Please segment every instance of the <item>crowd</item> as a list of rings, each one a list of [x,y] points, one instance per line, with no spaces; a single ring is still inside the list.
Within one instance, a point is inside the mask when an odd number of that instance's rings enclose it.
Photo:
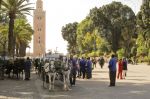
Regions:
[[[77,76],[79,78],[85,79],[89,79],[92,78],[92,71],[95,67],[96,69],[96,67],[97,61],[101,67],[102,69],[104,65],[104,61],[105,62],[103,57],[101,57],[97,60],[96,58],[92,58],[88,57],[87,58],[83,57],[79,58],[71,56],[70,55],[69,62],[71,65],[70,76],[69,81],[70,79],[70,85],[75,85],[76,80]],[[44,64],[44,61],[39,59],[35,59],[33,62],[33,63],[35,67],[36,72],[39,74],[41,73],[42,64]]]
[[[104,65],[105,61],[103,57],[101,57],[97,59],[95,57],[93,58],[89,58],[91,57],[86,58],[82,57],[81,59],[79,58],[73,58],[73,63],[74,65],[72,66],[76,66],[77,76],[78,77],[83,79],[87,78],[85,79],[89,79],[92,78],[92,71],[95,67],[96,69],[96,64],[98,63],[101,68],[102,69]],[[127,74],[127,62],[126,58],[118,59],[117,58],[115,55],[112,55],[110,60],[108,64],[109,71],[110,85],[109,85],[110,87],[115,86],[116,78],[119,79],[125,79],[125,78]],[[76,73],[75,72],[74,76],[75,74],[74,79],[76,79]],[[117,65],[118,67],[118,72],[117,69]],[[117,72],[117,76],[116,74]]]
[[[103,57],[101,57],[98,59],[94,58],[96,57],[92,58],[88,57],[87,58],[83,57],[79,58],[75,57],[71,57],[70,60],[71,64],[72,62],[72,66],[71,73],[73,75],[69,77],[71,77],[70,79],[70,83],[71,85],[75,85],[76,77],[84,79],[88,79],[92,78],[92,71],[95,67],[96,69],[96,67],[97,61],[101,67],[102,69],[104,65],[104,61],[105,62]]]
[[[71,66],[70,80],[70,84],[73,85],[75,85],[76,79],[77,77],[83,79],[88,79],[92,78],[92,71],[95,67],[96,69],[96,64],[98,63],[101,68],[102,69],[104,65],[105,61],[103,57],[95,58],[97,57],[92,58],[88,57],[87,58],[83,57],[79,58],[70,56],[72,57],[69,58],[69,63],[73,64]],[[127,62],[126,58],[118,59],[114,56],[116,55],[112,55],[108,65],[109,71],[110,85],[108,86],[115,86],[116,78],[119,79],[125,79],[125,78],[127,74]],[[28,56],[27,59],[24,61],[23,65],[23,69],[25,73],[25,80],[29,80],[30,78],[30,72],[32,64],[32,63]],[[40,74],[42,69],[42,65],[44,65],[44,60],[34,59],[33,62],[34,67],[35,65],[35,70],[37,70],[38,74]],[[14,65],[14,67],[19,67],[18,65],[17,58],[12,65]],[[0,77],[3,77],[3,75],[2,75],[4,71],[2,71],[2,67],[1,69],[0,67],[1,70],[0,75]],[[117,69],[117,64],[118,66],[118,72]],[[15,71],[15,69],[12,70]],[[9,70],[5,71],[8,72],[8,71]],[[18,72],[17,70],[16,72]],[[3,66],[0,66],[1,67]]]

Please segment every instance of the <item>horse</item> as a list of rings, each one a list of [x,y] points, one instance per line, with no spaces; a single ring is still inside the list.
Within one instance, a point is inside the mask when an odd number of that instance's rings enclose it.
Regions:
[[[49,61],[51,62],[46,62],[44,66],[43,67],[44,73],[42,74],[47,75],[48,75],[49,81],[48,79],[49,83],[49,91],[52,90],[54,90],[54,87],[55,79],[59,80],[63,82],[63,89],[66,91],[70,90],[69,85],[70,68],[71,67],[68,61],[67,57],[63,57],[58,59],[57,58],[52,60]],[[44,85],[44,79],[43,81],[43,87]],[[43,77],[46,78],[46,77],[47,76]]]
[[[56,79],[62,81],[63,83],[63,90],[67,91],[70,90],[69,85],[69,81],[70,71],[70,67],[67,57],[62,57],[58,59],[55,59],[54,64],[54,66],[56,74]]]
[[[48,79],[49,83],[49,88],[48,86],[49,90],[49,91],[54,90],[54,83],[56,75],[55,69],[54,66],[54,62],[52,59],[50,62],[46,62],[44,66],[45,77],[44,77],[45,79],[48,74],[49,81]],[[44,86],[44,79],[43,81],[43,88]]]
[[[69,79],[70,75],[71,65],[69,62],[68,58],[67,57],[63,57],[62,67],[64,68],[62,69],[63,79],[64,87],[63,87],[65,91],[66,91],[70,90],[69,85]]]
[[[23,77],[24,63],[26,61],[22,58],[19,59],[17,57],[16,60],[15,60],[12,68],[13,70],[13,78],[15,74],[18,80],[19,79],[21,74],[22,74],[22,79]]]

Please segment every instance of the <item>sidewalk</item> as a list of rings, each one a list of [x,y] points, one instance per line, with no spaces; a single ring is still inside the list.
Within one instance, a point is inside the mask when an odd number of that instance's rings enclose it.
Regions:
[[[32,74],[32,77],[30,81],[26,81],[21,79],[19,80],[15,79],[11,79],[5,78],[4,80],[0,80],[0,99],[40,99],[39,96],[39,90],[38,92],[36,85],[35,86],[36,77],[35,79],[35,74]]]

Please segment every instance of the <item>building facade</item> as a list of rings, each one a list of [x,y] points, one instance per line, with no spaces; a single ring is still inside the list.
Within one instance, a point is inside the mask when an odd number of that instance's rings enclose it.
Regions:
[[[46,38],[45,40],[46,32],[45,34],[46,30],[46,24],[45,26],[46,22],[45,24],[46,20],[46,13],[43,9],[43,1],[41,0],[37,0],[36,3],[36,10],[35,8],[34,12],[33,21],[34,19],[33,25],[34,29],[33,44],[33,56],[36,57],[41,57],[45,55],[46,48],[45,48],[46,46],[46,42],[45,44]]]

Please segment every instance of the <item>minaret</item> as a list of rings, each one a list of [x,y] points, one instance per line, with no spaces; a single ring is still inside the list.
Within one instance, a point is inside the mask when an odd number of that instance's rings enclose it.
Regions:
[[[45,23],[46,22],[45,19],[46,21],[45,15],[45,11],[43,11],[43,1],[41,0],[37,0],[36,3],[36,9],[34,11],[34,15],[33,19],[34,17],[33,21],[34,20],[33,24],[34,30],[34,34],[33,38],[34,36],[33,40],[34,38],[33,47],[33,56],[36,57],[41,57],[45,55],[45,48],[46,50],[45,45],[46,45],[45,42],[46,41],[45,36],[46,33],[45,32],[46,29],[44,28],[46,28]]]

